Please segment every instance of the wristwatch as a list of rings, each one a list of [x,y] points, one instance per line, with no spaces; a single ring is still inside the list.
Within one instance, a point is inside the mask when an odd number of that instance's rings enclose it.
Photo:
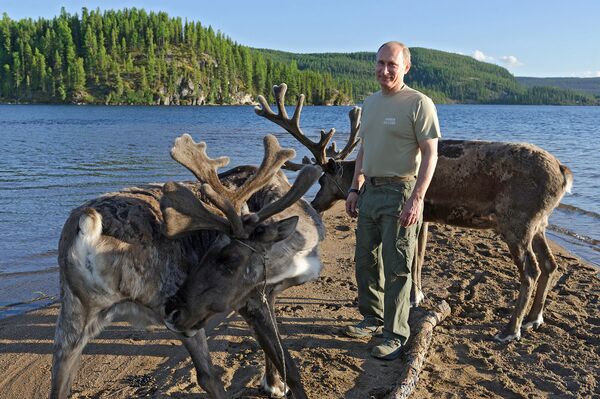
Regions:
[[[355,188],[351,188],[348,190],[348,194],[351,193],[359,193],[359,190]]]

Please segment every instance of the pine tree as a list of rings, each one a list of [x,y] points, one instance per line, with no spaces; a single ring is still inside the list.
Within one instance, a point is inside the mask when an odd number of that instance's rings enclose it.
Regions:
[[[254,58],[255,61],[253,67],[253,77],[254,89],[255,93],[269,93],[266,89],[267,75],[266,64],[262,55],[258,54]]]
[[[147,12],[142,9],[107,11],[81,9],[81,17],[69,14],[63,8],[58,16],[49,21],[44,19],[12,21],[5,12],[0,19],[0,97],[5,101],[24,99],[36,101],[72,101],[71,96],[83,93],[93,102],[141,102],[156,101],[151,96],[168,96],[176,99],[182,77],[194,82],[197,98],[204,96],[209,103],[230,103],[243,94],[263,94],[272,102],[271,85],[283,82],[288,83],[288,95],[292,97],[305,92],[307,104],[346,103],[354,98],[358,101],[379,88],[373,77],[374,53],[328,54],[294,54],[265,50],[258,50],[239,45],[222,33],[200,23],[170,17],[164,12]],[[408,84],[425,92],[437,101],[539,104],[598,104],[600,100],[577,92],[548,88],[527,89],[519,85],[509,72],[497,66],[478,62],[469,57],[418,48],[412,50],[413,66],[406,78]]]

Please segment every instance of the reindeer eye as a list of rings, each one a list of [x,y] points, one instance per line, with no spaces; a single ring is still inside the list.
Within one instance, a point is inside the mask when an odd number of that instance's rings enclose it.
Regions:
[[[227,273],[233,273],[238,266],[242,263],[242,257],[238,254],[230,252],[221,252],[217,258],[217,263],[220,269]]]

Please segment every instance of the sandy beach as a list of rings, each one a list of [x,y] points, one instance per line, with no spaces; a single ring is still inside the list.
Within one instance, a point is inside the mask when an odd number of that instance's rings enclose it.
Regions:
[[[432,225],[423,273],[426,306],[435,300],[446,299],[453,312],[434,332],[433,341],[414,398],[583,398],[600,397],[598,378],[600,374],[600,283],[597,270],[556,245],[552,245],[559,267],[559,275],[548,297],[544,323],[538,331],[525,331],[520,341],[501,345],[491,338],[508,320],[518,292],[518,273],[503,242],[493,232]],[[383,398],[390,390],[402,370],[402,359],[390,362],[370,358],[369,351],[381,338],[362,340],[346,338],[339,329],[358,320],[353,263],[355,221],[344,215],[339,204],[325,216],[329,235],[322,245],[323,274],[317,281],[285,291],[279,298],[276,309],[284,342],[299,366],[308,395],[312,398]],[[197,385],[194,370],[183,346],[165,328],[158,326],[150,331],[135,330],[123,322],[115,322],[86,347],[73,387],[73,398],[203,398],[207,396]],[[49,391],[53,335],[58,308],[57,304],[0,321],[0,399],[45,398]],[[233,315],[209,334],[209,345],[216,367],[231,398],[261,398],[258,387],[263,365],[262,353],[241,318]]]

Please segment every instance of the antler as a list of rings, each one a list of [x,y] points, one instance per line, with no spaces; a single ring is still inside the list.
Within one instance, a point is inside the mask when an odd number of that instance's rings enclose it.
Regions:
[[[287,131],[301,143],[308,148],[315,158],[316,165],[324,165],[326,162],[326,147],[336,130],[331,128],[326,134],[324,130],[321,130],[319,142],[314,142],[307,137],[302,131],[299,125],[301,113],[305,97],[302,93],[299,97],[292,119],[290,119],[285,108],[285,94],[287,90],[287,85],[284,83],[278,86],[273,86],[273,90],[278,110],[278,114],[274,113],[265,99],[262,95],[257,96],[260,106],[255,107],[255,112],[259,115],[279,125]],[[297,170],[302,166],[289,162],[285,165],[291,169]]]
[[[257,219],[253,224],[257,224],[280,212],[290,206],[303,196],[302,195],[311,187],[320,176],[322,172],[320,167],[312,165],[306,165],[299,172],[291,188],[284,196],[262,208],[256,213]]]
[[[287,161],[283,166],[282,168],[287,170],[294,171],[299,171],[307,165],[311,165],[312,163],[311,159],[307,156],[303,156],[302,163],[296,163],[291,161]]]
[[[209,184],[205,193],[216,206],[227,215],[231,205],[235,214],[239,214],[245,202],[274,176],[284,163],[295,156],[295,151],[291,149],[281,149],[277,140],[273,135],[267,135],[264,139],[264,158],[257,172],[239,188],[229,189],[220,182],[217,171],[218,167],[228,166],[229,158],[223,157],[211,160],[206,153],[206,146],[204,142],[196,143],[189,134],[184,134],[176,140],[171,152],[173,159],[180,163],[193,173],[199,181]]]
[[[257,214],[242,218],[240,214],[243,204],[257,191],[266,185],[286,161],[294,156],[295,152],[290,149],[282,149],[274,136],[269,135],[264,138],[265,154],[261,165],[253,176],[247,179],[241,187],[234,189],[226,188],[218,179],[217,168],[228,164],[229,159],[225,157],[212,159],[207,156],[205,142],[195,143],[191,136],[184,134],[176,140],[171,152],[172,157],[187,168],[203,183],[199,189],[225,217],[219,215],[217,210],[204,205],[190,190],[179,184],[171,182],[164,185],[161,207],[165,224],[165,234],[169,237],[174,237],[193,230],[210,229],[231,233],[236,237],[247,238],[249,231],[261,221],[287,208],[301,197],[316,180],[320,173],[314,166],[307,166],[307,171],[301,171],[291,189],[284,196],[260,210]]]
[[[168,182],[162,187],[163,195],[160,202],[161,210],[163,215],[165,230],[164,232],[167,237],[173,238],[189,231],[208,229],[226,232],[230,232],[235,229],[239,230],[239,226],[233,229],[230,220],[216,214],[217,213],[206,208],[201,201],[199,201],[192,191],[180,184],[173,182]]]
[[[326,153],[327,156],[336,160],[343,160],[347,158],[358,144],[357,136],[360,129],[361,111],[363,110],[359,107],[355,106],[349,112],[349,116],[351,129],[349,138],[344,148],[339,152],[336,147],[336,143],[334,142],[327,148]]]

